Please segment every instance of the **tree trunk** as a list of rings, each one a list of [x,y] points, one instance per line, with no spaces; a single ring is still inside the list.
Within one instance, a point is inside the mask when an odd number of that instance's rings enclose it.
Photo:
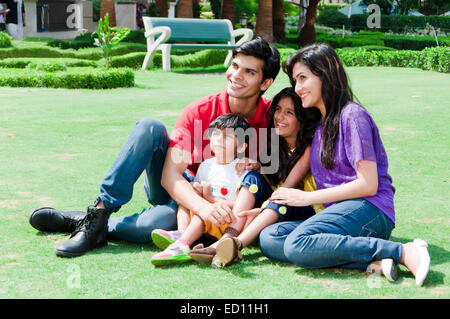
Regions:
[[[222,0],[222,15],[221,13],[222,19],[229,19],[232,23],[233,27],[235,23],[235,5],[234,0]],[[241,27],[245,27],[247,26],[243,26]]]
[[[285,40],[285,31],[284,10],[284,0],[273,0],[273,32],[274,38],[276,42],[284,42]]]
[[[107,12],[109,16],[109,24],[111,27],[115,27],[116,25],[116,16],[115,11],[114,0],[101,0],[100,13],[100,17],[103,21],[105,16]]]
[[[193,9],[192,0],[180,0],[178,1],[177,10],[177,17],[182,18],[193,18]]]
[[[316,42],[316,34],[314,26],[317,14],[317,8],[320,0],[310,0],[309,5],[306,12],[306,19],[305,24],[299,34],[298,41],[299,48],[300,48],[306,45],[311,44]]]
[[[258,9],[256,26],[255,31],[255,35],[263,38],[269,42],[274,42],[273,31],[272,8],[272,0],[259,0],[259,5]]]
[[[168,17],[168,7],[167,0],[155,0],[155,4],[158,10],[160,18],[161,17]]]

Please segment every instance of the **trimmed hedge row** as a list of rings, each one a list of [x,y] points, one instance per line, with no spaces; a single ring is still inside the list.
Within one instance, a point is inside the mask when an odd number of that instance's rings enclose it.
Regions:
[[[450,30],[450,17],[446,16],[418,16],[396,15],[381,15],[380,18],[381,30],[390,30],[395,33],[401,33],[411,31],[411,29],[426,29],[427,23],[435,27],[444,29],[445,31]],[[352,31],[367,30],[369,29],[366,22],[369,15],[367,14],[355,14],[350,17],[350,22]]]
[[[48,64],[50,63],[54,64],[56,63],[61,64],[67,67],[97,67],[97,62],[88,60],[75,59],[67,58],[63,59],[53,58],[9,58],[0,60],[0,67],[7,68],[33,68],[29,65],[34,65],[35,69],[38,65]]]
[[[77,50],[69,49],[64,50],[62,49],[39,45],[33,46],[25,46],[6,48],[0,49],[0,59],[19,57],[31,57],[54,58],[75,58],[89,60],[100,60],[103,56],[102,52],[100,48],[85,48]],[[146,46],[141,44],[136,44],[128,43],[126,44],[120,44],[111,49],[111,56],[123,55],[132,52],[140,52],[147,51]]]
[[[413,36],[389,35],[384,35],[383,33],[373,32],[366,32],[349,36],[342,37],[341,35],[331,34],[317,30],[316,35],[317,42],[327,43],[334,48],[353,47],[357,47],[369,45],[384,46],[400,50],[422,50],[428,47],[436,47],[437,45],[434,37],[426,36],[417,37]],[[450,46],[450,39],[441,37],[438,37],[440,46]],[[286,40],[290,43],[296,43],[298,35],[290,34],[286,36]]]
[[[445,31],[450,30],[450,17],[446,16],[418,16],[396,15],[380,15],[380,26],[382,31],[390,31],[394,33],[399,33],[410,32],[419,29],[425,29],[428,24],[436,28],[442,29]],[[369,14],[352,14],[349,20],[345,14],[335,10],[323,10],[318,16],[315,23],[334,28],[340,28],[344,25],[351,28],[352,31],[368,30],[367,21]]]
[[[420,68],[426,70],[448,73],[450,72],[450,47],[442,47],[438,48],[427,48],[421,51],[406,50],[398,51],[370,51],[362,49],[347,50],[343,49],[338,49],[336,50],[346,66],[384,66]]]
[[[0,79],[0,86],[19,87],[42,87],[59,88],[78,89],[82,88],[93,89],[108,89],[122,87],[134,87],[134,74],[131,70],[125,69],[116,69],[110,70],[87,68],[81,68],[79,69],[74,69],[64,72],[45,72],[34,70],[21,70],[18,72],[13,69],[5,69],[1,72]]]

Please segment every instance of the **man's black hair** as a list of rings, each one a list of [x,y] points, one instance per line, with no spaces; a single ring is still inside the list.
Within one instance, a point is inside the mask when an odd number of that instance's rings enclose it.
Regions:
[[[228,113],[220,116],[210,123],[208,129],[209,135],[213,129],[233,129],[235,133],[238,138],[238,144],[240,145],[244,142],[249,144],[251,130],[247,131],[251,126],[247,120],[242,116],[236,113]],[[242,129],[242,133],[247,133],[243,136],[240,134],[236,134],[238,129]]]
[[[238,54],[242,54],[248,56],[252,56],[260,59],[264,61],[263,72],[263,76],[262,83],[266,78],[271,78],[275,79],[279,72],[280,68],[280,55],[278,49],[275,47],[270,45],[265,39],[259,37],[255,39],[244,43],[232,51],[233,58]]]

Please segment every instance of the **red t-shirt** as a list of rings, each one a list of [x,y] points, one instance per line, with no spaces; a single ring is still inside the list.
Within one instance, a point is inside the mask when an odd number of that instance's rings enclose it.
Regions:
[[[173,130],[169,146],[183,149],[191,153],[191,159],[188,168],[191,172],[196,173],[199,165],[202,161],[212,157],[211,151],[209,147],[209,141],[207,129],[211,122],[221,115],[231,113],[229,108],[227,91],[223,92],[200,99],[186,106],[177,121]],[[266,114],[270,107],[271,101],[261,96],[258,100],[257,110],[254,116],[248,120],[250,125],[258,132],[260,128],[267,128],[267,123]],[[255,134],[257,138],[259,134]],[[258,143],[252,145],[260,145]],[[254,143],[251,140],[250,144]]]

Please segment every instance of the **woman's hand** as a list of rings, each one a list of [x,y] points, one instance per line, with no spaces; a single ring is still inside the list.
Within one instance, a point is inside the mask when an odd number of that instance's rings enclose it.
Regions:
[[[310,198],[311,192],[306,192],[301,190],[290,188],[281,187],[274,192],[270,198],[275,204],[300,207],[309,206],[312,204]]]

